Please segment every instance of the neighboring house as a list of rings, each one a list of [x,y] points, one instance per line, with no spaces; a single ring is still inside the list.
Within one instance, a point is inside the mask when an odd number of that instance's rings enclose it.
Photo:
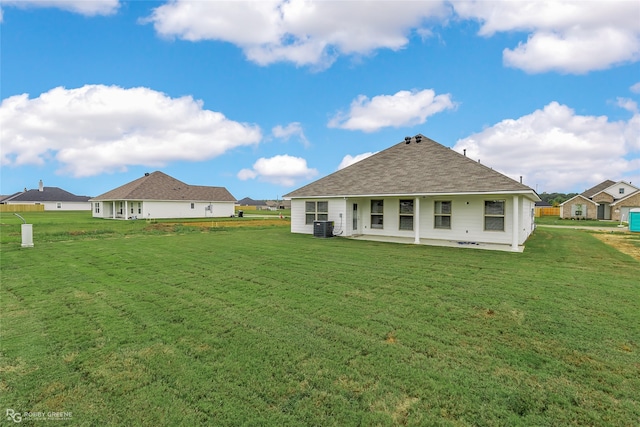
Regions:
[[[333,221],[335,235],[427,244],[459,245],[465,247],[492,248],[522,252],[524,243],[534,229],[534,203],[540,199],[533,189],[455,151],[421,135],[417,135],[404,141],[283,196],[291,201],[291,232],[314,234],[315,221],[324,220]]]
[[[237,204],[241,207],[251,207],[252,209],[259,210],[267,210],[268,206],[266,205],[265,201],[261,200],[255,200],[248,197],[246,197],[237,202]]]
[[[560,217],[564,219],[591,219],[621,221],[628,221],[629,213],[630,209],[636,208],[640,207],[640,188],[623,181],[616,182],[611,180],[607,180],[566,201],[561,204]]]
[[[16,192],[16,193],[9,195],[0,195],[0,204],[4,204],[5,200],[9,200],[14,197],[19,195],[23,193],[21,192]],[[26,192],[26,189],[25,190]]]
[[[57,187],[45,187],[40,179],[38,189],[27,190],[26,187],[23,192],[16,193],[3,199],[0,203],[9,205],[13,204],[30,205],[44,205],[44,211],[87,211],[91,209],[91,205],[89,201],[90,197],[86,196],[78,196]]]
[[[267,200],[265,202],[270,210],[279,210],[290,209],[291,205],[291,201],[289,200]]]
[[[93,207],[93,217],[117,219],[143,219],[176,218],[229,217],[234,215],[234,207],[236,200],[226,188],[222,187],[200,186],[189,185],[161,172],[156,171],[105,193],[90,200]]]
[[[268,210],[272,211],[286,209],[290,208],[290,201],[278,200],[279,201],[269,200],[255,200],[247,197],[237,202],[238,207],[251,207],[257,210]]]

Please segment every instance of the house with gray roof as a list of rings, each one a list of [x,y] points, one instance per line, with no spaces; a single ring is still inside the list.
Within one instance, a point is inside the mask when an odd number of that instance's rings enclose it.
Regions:
[[[631,209],[640,208],[640,189],[630,183],[623,181],[618,181],[606,180],[560,204],[560,217],[564,219],[586,219],[599,220],[628,221],[629,215]]]
[[[44,211],[87,211],[91,209],[91,205],[89,201],[90,196],[78,196],[71,193],[58,187],[52,187],[44,186],[40,179],[38,189],[31,189],[16,193],[1,200],[1,204],[44,205]]]
[[[145,219],[227,217],[234,216],[235,197],[224,187],[190,185],[176,179],[160,171],[155,171],[91,199],[93,217],[116,219]]]
[[[334,236],[424,244],[523,251],[525,242],[534,229],[534,204],[540,199],[533,189],[455,151],[419,134],[396,144],[367,158],[284,195],[285,199],[291,200],[291,232],[317,235],[317,227],[322,227],[322,221],[332,221]]]

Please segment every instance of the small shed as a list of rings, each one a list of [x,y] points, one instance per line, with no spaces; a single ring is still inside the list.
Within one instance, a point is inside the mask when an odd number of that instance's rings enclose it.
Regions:
[[[635,208],[630,210],[629,215],[629,230],[633,232],[640,232],[640,208]]]

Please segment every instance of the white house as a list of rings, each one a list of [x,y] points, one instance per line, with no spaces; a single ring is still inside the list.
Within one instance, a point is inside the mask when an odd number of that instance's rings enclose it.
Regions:
[[[640,188],[624,181],[617,181],[607,180],[560,204],[560,217],[566,219],[591,219],[621,221],[628,221],[630,210],[636,208],[640,208]]]
[[[77,196],[58,187],[45,187],[40,179],[38,189],[25,190],[15,194],[2,200],[3,204],[12,205],[10,204],[44,205],[44,211],[87,211],[91,209],[91,205],[89,201],[90,197],[86,196]]]
[[[189,185],[159,171],[151,173],[147,173],[142,177],[107,192],[90,200],[92,207],[93,217],[116,219],[147,219],[180,218],[230,217],[234,215],[234,207],[236,200],[225,187],[199,186]]]
[[[412,243],[523,251],[525,242],[534,229],[534,204],[540,199],[533,189],[498,172],[421,135],[415,135],[387,149],[289,193],[283,197],[291,200],[291,232],[314,234],[315,222],[325,220],[334,222],[333,234],[339,236]]]

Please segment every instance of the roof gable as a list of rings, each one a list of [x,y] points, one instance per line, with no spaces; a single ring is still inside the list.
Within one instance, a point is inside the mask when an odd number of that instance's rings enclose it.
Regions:
[[[629,199],[634,198],[639,195],[640,195],[640,190],[638,190],[628,194],[621,198],[616,200],[612,203],[611,202],[611,206],[616,206],[625,202]]]
[[[571,204],[569,203],[576,201],[574,200],[580,199],[582,200],[586,203],[591,204],[597,206],[600,204],[580,194],[577,195],[565,201],[558,206],[563,206],[566,204]]]
[[[175,201],[179,200],[202,201],[237,201],[225,187],[199,186],[189,185],[170,176],[159,171],[156,171],[116,188],[97,197],[91,200],[156,200]]]
[[[640,188],[637,187],[627,182],[623,181],[617,181],[607,180],[587,190],[580,194],[586,197],[592,199],[599,194],[605,193],[611,196],[616,200],[621,198],[625,198],[629,194],[633,194],[637,191],[640,191]],[[631,190],[631,193],[621,194],[617,191],[621,187]]]
[[[386,195],[482,193],[495,192],[511,192],[528,193],[537,200],[537,196],[531,188],[516,181],[455,151],[421,135],[394,145],[369,157],[287,194],[283,197],[291,198],[306,197]]]

